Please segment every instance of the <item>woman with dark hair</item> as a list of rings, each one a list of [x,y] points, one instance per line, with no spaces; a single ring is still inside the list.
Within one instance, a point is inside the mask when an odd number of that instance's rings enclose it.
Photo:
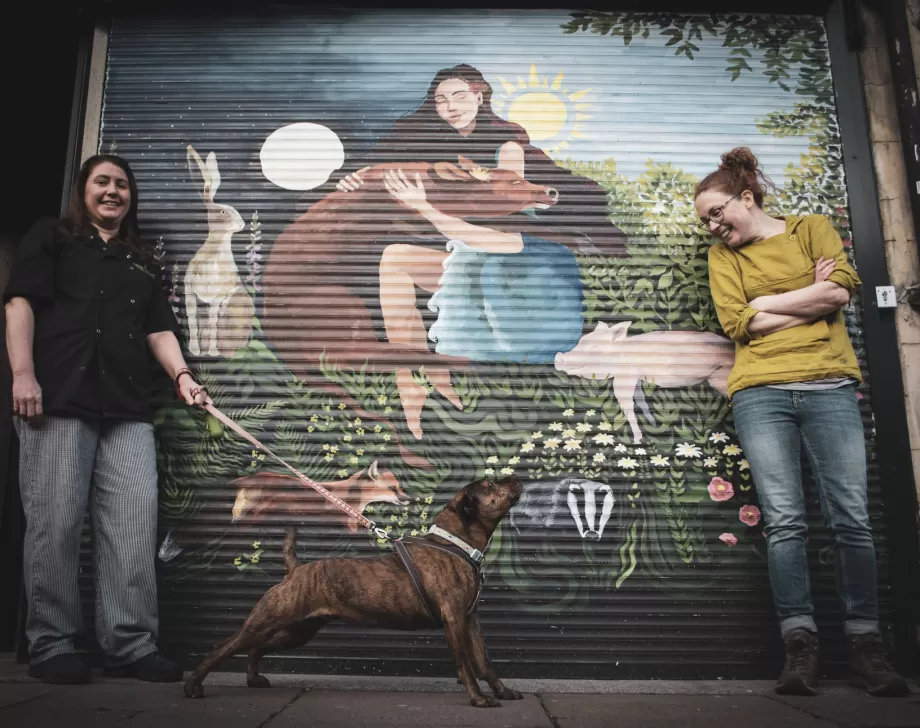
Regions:
[[[467,64],[438,71],[419,107],[396,122],[390,135],[379,141],[362,168],[337,181],[338,191],[356,191],[363,183],[362,174],[376,164],[410,162],[471,162],[482,167],[509,170],[531,183],[554,189],[557,203],[501,218],[460,220],[440,213],[427,202],[423,183],[396,172],[388,175],[388,191],[403,204],[419,212],[448,243],[419,242],[390,244],[383,250],[379,268],[379,300],[386,335],[389,341],[428,351],[428,338],[435,340],[438,353],[485,361],[551,363],[556,353],[570,350],[580,340],[584,321],[584,299],[579,268],[572,251],[618,255],[625,252],[625,235],[608,221],[606,192],[596,183],[555,165],[545,153],[531,145],[523,127],[499,118],[491,108],[492,89],[480,72]],[[426,386],[416,381],[408,366],[394,372],[410,432],[421,438],[420,412],[429,393]],[[427,365],[424,372],[434,388],[459,408],[461,399],[452,388],[448,368]],[[416,287],[433,294],[428,307],[438,313],[438,320],[427,333],[416,297]]]
[[[157,516],[157,470],[151,406],[151,353],[174,381],[177,395],[190,406],[210,401],[187,368],[177,337],[179,330],[160,283],[153,252],[140,236],[137,219],[138,193],[134,176],[126,161],[114,155],[96,155],[82,164],[64,220],[41,220],[33,226],[17,248],[10,280],[5,293],[8,350],[13,376],[13,407],[20,444],[20,485],[26,521],[24,573],[28,603],[29,674],[50,683],[86,683],[91,672],[75,653],[75,638],[82,628],[78,575],[81,532],[88,504],[93,528],[97,639],[105,653],[104,674],[153,681],[180,681],[182,672],[178,665],[158,655],[156,643],[158,626],[154,562]]]
[[[844,611],[853,682],[874,695],[904,695],[910,689],[887,661],[879,627],[876,557],[868,515],[865,434],[855,392],[861,375],[842,311],[860,282],[831,223],[823,215],[772,217],[763,208],[767,183],[757,158],[743,146],[724,154],[719,168],[699,182],[694,198],[701,225],[717,240],[709,251],[709,278],[718,318],[725,332],[736,342],[736,360],[727,384],[738,436],[747,458],[765,521],[768,569],[785,650],[785,665],[775,687],[778,693],[814,695],[817,687],[818,641],[808,575],[806,507],[802,487],[801,455],[807,455],[816,481],[826,524],[834,540],[836,586]]]

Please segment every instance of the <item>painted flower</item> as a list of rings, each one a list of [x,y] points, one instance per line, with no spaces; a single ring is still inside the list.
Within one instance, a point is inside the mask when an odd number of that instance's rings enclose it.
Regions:
[[[708,486],[708,490],[711,500],[718,502],[722,502],[731,499],[734,495],[734,487],[731,483],[719,477],[713,477]]]
[[[638,462],[634,459],[629,457],[620,458],[617,462],[618,466],[624,469],[634,469],[638,466]]]
[[[375,425],[374,430],[374,432],[379,434],[382,430],[382,429],[381,425]]]
[[[602,463],[606,461],[606,456],[602,453],[596,453],[593,457],[593,462],[598,463]]]
[[[233,564],[236,566],[240,566],[241,564],[241,560],[242,560],[240,556],[238,556],[233,560]]]
[[[340,478],[347,478],[348,476],[348,471],[345,469],[341,469],[337,471],[337,476]]]
[[[564,428],[562,424],[557,422],[553,422],[547,427],[551,431],[560,431]]]
[[[572,417],[574,414],[574,410],[570,408],[569,409],[565,409],[562,414],[565,417]]]
[[[582,433],[589,432],[593,429],[592,425],[588,423],[579,423],[576,427],[577,431]]]
[[[651,457],[650,461],[653,466],[665,467],[669,465],[669,458],[660,455],[656,455]]]
[[[330,447],[328,443],[324,443],[322,448],[324,451],[328,451]]]
[[[544,444],[544,449],[554,450],[560,445],[560,440],[556,438],[551,438],[546,440]]]
[[[339,449],[340,448],[336,445],[334,445],[330,447],[330,451],[333,453],[337,453]]]
[[[581,449],[581,441],[576,439],[567,439],[565,443],[564,449],[567,451],[575,451]]]
[[[614,441],[613,436],[605,433],[601,433],[594,436],[593,441],[598,444],[607,445],[613,444]]]
[[[361,419],[359,418],[355,418],[353,422],[353,425],[356,426],[356,427],[361,425]]]
[[[389,406],[387,406],[384,411],[385,415],[389,415],[393,412],[393,408]]]
[[[743,459],[741,460],[740,460],[738,465],[740,470],[749,470],[750,467],[747,459]]]
[[[344,410],[346,407],[347,406],[343,403],[341,403],[338,405],[338,409],[340,410]]]
[[[711,468],[715,468],[719,461],[717,457],[708,457],[703,460],[704,467]]]
[[[761,514],[760,510],[755,505],[744,505],[739,511],[739,520],[749,526],[755,526],[760,522]]]
[[[711,442],[717,443],[728,442],[729,438],[727,434],[721,432],[717,432],[710,435],[709,440]]]
[[[359,457],[364,455],[365,451],[364,449],[359,448],[356,452],[356,453]]]
[[[256,550],[258,550],[261,546],[261,542],[259,541],[256,541],[252,542],[252,548]]]
[[[387,399],[386,395],[379,395],[377,399],[377,403],[380,405],[386,405],[387,401]]]
[[[357,456],[353,455],[349,457],[349,464],[353,466],[357,466],[359,463],[359,459]]]
[[[385,433],[383,436],[383,440],[388,442],[389,441],[391,440],[391,434],[389,433]]]
[[[324,459],[326,462],[330,462],[334,459],[334,455],[330,454],[327,454],[324,458]]]
[[[698,458],[702,456],[701,450],[698,446],[687,443],[679,443],[676,447],[676,453],[678,457],[693,458]]]
[[[534,443],[530,442],[528,442],[521,445],[521,452],[527,453],[528,452],[532,451],[535,447]]]
[[[517,456],[513,456],[515,457],[510,458],[508,462],[509,465],[516,465],[520,463],[521,458]]]
[[[484,474],[486,475],[490,475],[494,474],[494,469],[492,468],[488,468],[484,469]]]
[[[514,472],[513,468],[509,467],[504,467],[500,471],[502,475],[512,475]]]
[[[601,431],[608,431],[612,430],[612,425],[606,420],[599,423],[597,427]]]
[[[615,452],[622,453],[624,453],[628,451],[627,447],[623,444],[621,444],[623,443],[619,444],[614,448]]]
[[[344,442],[348,442],[352,441],[352,435],[347,433],[343,436],[343,440]]]
[[[570,439],[576,437],[577,433],[575,429],[568,428],[570,429],[565,429],[562,433],[562,437]]]
[[[742,454],[742,449],[736,445],[732,444],[727,446],[723,449],[723,453],[727,456],[737,456]]]
[[[537,440],[535,439],[540,439],[544,436],[543,435],[542,431],[537,431],[532,434],[532,439]]]
[[[486,462],[488,464],[497,464],[498,462],[498,457],[494,455],[487,457]]]
[[[319,418],[318,419],[318,415],[315,414],[311,416],[310,421],[310,422],[317,423]]]
[[[634,454],[643,456],[647,454],[646,450],[643,448],[637,448],[634,450]]]
[[[726,532],[719,536],[719,540],[725,544],[730,547],[734,547],[738,542],[737,537],[730,533]]]
[[[310,433],[314,432],[315,428],[313,425],[309,425],[307,429],[308,432]]]

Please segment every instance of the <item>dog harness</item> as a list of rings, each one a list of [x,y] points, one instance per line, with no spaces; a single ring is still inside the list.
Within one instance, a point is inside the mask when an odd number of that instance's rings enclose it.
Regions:
[[[429,531],[429,535],[435,535],[451,542],[450,544],[440,544],[422,537],[405,536],[394,541],[395,550],[408,574],[429,616],[437,627],[443,626],[437,607],[425,589],[418,571],[405,545],[407,543],[433,548],[450,554],[461,559],[473,568],[477,581],[477,592],[466,614],[472,613],[478,603],[483,583],[482,562],[485,555],[457,537],[433,525]]]

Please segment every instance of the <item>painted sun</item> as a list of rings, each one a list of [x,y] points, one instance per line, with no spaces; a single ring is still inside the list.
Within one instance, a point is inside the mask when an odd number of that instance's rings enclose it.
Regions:
[[[518,77],[515,84],[499,76],[503,90],[492,97],[494,110],[508,120],[521,125],[528,133],[533,143],[551,154],[566,149],[573,139],[584,138],[582,122],[592,118],[586,112],[592,104],[581,101],[592,89],[583,89],[571,92],[563,86],[564,75],[561,71],[553,79],[539,74],[535,65],[531,65],[529,77],[525,79]]]

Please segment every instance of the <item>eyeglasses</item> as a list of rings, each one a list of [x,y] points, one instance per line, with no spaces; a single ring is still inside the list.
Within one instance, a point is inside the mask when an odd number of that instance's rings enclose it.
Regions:
[[[698,223],[698,227],[702,229],[708,229],[711,221],[719,222],[723,219],[724,208],[732,201],[742,196],[744,191],[735,195],[719,206],[712,208],[709,217],[703,217]]]

